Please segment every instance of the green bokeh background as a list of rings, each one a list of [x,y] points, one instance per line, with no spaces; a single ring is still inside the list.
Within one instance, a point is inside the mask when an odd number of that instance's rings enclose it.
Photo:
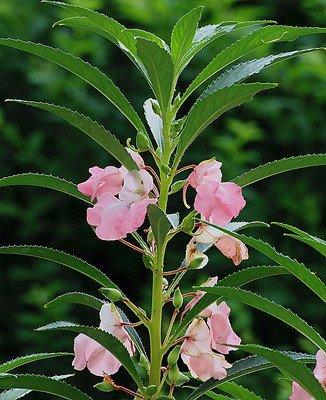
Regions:
[[[44,172],[63,177],[74,182],[85,180],[88,168],[94,165],[105,166],[113,161],[100,147],[52,115],[13,104],[3,104],[5,98],[19,98],[53,102],[78,110],[103,123],[124,142],[128,137],[135,138],[135,133],[128,122],[101,96],[76,77],[48,62],[10,49],[0,48],[0,166],[1,176],[24,172]],[[325,151],[325,124],[322,106],[325,102],[325,57],[320,51],[274,65],[259,76],[260,81],[280,82],[279,88],[256,97],[253,102],[229,112],[206,130],[191,148],[185,160],[193,164],[213,156],[222,161],[225,179],[230,179],[256,165],[288,156]],[[138,256],[118,243],[110,243],[98,241],[85,221],[85,205],[73,199],[52,191],[33,188],[8,188],[0,190],[1,244],[40,244],[64,250],[88,260],[102,269],[145,309],[149,307],[150,277]],[[70,291],[83,291],[97,295],[97,286],[77,274],[48,262],[10,256],[1,256],[1,361],[23,354],[71,349],[73,337],[70,333],[36,333],[34,329],[49,322],[60,319],[97,325],[99,316],[82,307],[68,305],[59,309],[44,309],[42,305],[57,295]],[[80,0],[71,2],[105,12],[130,27],[139,27],[152,31],[167,40],[174,23],[186,11],[197,5],[206,5],[202,23],[214,23],[225,20],[273,19],[282,24],[316,26],[322,26],[325,19],[325,4],[323,0],[263,0],[259,1],[211,0],[110,0]],[[80,56],[106,72],[127,96],[138,112],[142,114],[142,104],[151,94],[140,74],[120,51],[100,37],[80,31],[51,27],[52,23],[69,15],[62,10],[43,4],[38,0],[0,0],[0,37],[13,37],[49,44]],[[322,204],[325,178],[324,169],[307,169],[272,178],[244,190],[248,205],[241,215],[242,220],[285,221],[322,237]],[[232,307],[233,326],[246,343],[258,343],[284,350],[315,352],[315,348],[291,329],[267,316],[235,303]],[[320,302],[298,282],[288,277],[276,277],[250,285],[250,289],[293,309],[322,333],[325,322]],[[255,230],[253,234],[269,241],[279,249],[303,261],[321,276],[325,276],[322,258],[306,247],[282,236],[282,230],[274,228],[268,230]],[[276,379],[280,376],[269,371],[244,379],[241,383],[267,398],[286,399],[289,392],[289,384]],[[229,261],[212,250],[208,268],[190,274],[185,283],[189,286],[202,282],[210,275],[224,276],[236,269]],[[225,44],[225,39],[220,39],[200,53],[182,75],[181,90]],[[20,370],[53,374],[71,372],[70,360],[46,361]],[[272,51],[323,45],[321,36],[310,36],[291,43],[266,46],[256,57]],[[186,238],[182,236],[168,253],[167,264],[171,269],[182,259]],[[70,380],[94,395],[91,386],[98,380],[85,372]],[[268,260],[251,250],[251,257],[243,266],[267,264]],[[175,196],[170,212],[179,211],[182,206],[179,196]],[[117,381],[126,381],[124,372],[118,372]],[[117,394],[97,398],[124,398]],[[45,398],[33,394],[31,398]],[[178,393],[177,400],[185,395]]]

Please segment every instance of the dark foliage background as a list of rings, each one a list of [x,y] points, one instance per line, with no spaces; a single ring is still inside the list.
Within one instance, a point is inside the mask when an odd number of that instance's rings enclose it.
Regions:
[[[111,105],[76,77],[45,61],[13,50],[0,48],[0,164],[1,176],[30,171],[51,173],[79,183],[88,176],[87,169],[93,165],[105,166],[113,161],[97,145],[51,115],[14,104],[3,104],[5,98],[18,98],[54,102],[78,110],[103,123],[124,142],[128,137],[135,138],[134,130]],[[230,179],[256,165],[287,156],[325,151],[324,119],[322,108],[325,98],[325,58],[321,52],[315,52],[276,65],[260,75],[260,81],[280,82],[279,88],[257,97],[254,101],[222,117],[198,139],[189,152],[187,162],[197,162],[214,156],[223,161],[225,177]],[[142,268],[140,257],[118,243],[109,243],[98,241],[85,221],[85,205],[73,199],[52,191],[21,187],[1,189],[1,244],[40,244],[64,250],[81,257],[100,267],[127,291],[133,299],[147,310],[150,290],[149,273]],[[97,295],[97,288],[85,278],[49,262],[24,258],[1,256],[1,361],[26,353],[72,349],[73,337],[67,333],[58,334],[38,333],[33,329],[49,322],[62,319],[97,325],[98,316],[81,307],[68,306],[57,309],[44,309],[43,305],[57,295],[70,291],[83,291]],[[324,0],[263,0],[259,1],[169,0],[77,0],[73,3],[103,11],[131,27],[138,26],[154,32],[167,40],[174,23],[186,11],[200,4],[206,5],[203,23],[214,23],[225,20],[273,19],[282,24],[322,26],[325,14]],[[152,95],[139,74],[120,51],[100,37],[83,32],[59,28],[51,29],[52,22],[69,15],[62,10],[43,4],[38,0],[0,0],[0,35],[49,44],[80,56],[103,69],[120,87],[141,114],[143,101]],[[322,199],[325,174],[322,169],[310,169],[278,176],[244,190],[248,205],[240,218],[244,220],[282,220],[300,227],[318,236],[322,236]],[[234,303],[232,314],[234,327],[246,343],[256,342],[281,349],[315,352],[313,346],[289,328],[262,314]],[[322,318],[321,303],[293,278],[278,277],[255,283],[250,288],[291,308],[322,332],[326,320]],[[272,243],[279,249],[303,261],[319,274],[325,276],[321,258],[306,247],[283,237],[279,228],[252,232]],[[245,385],[270,398],[287,399],[289,384],[282,381],[270,385],[271,375],[269,371],[244,380]],[[203,271],[192,272],[187,279],[188,286],[204,281],[209,274],[222,277],[236,269],[229,261],[212,250],[210,266]],[[225,43],[224,39],[216,42],[200,54],[182,76],[181,90]],[[50,361],[20,369],[36,372],[46,371],[52,374],[71,372],[69,360]],[[295,44],[278,45],[275,50],[322,45],[321,37],[305,37]],[[181,238],[167,256],[170,267],[183,257],[185,238]],[[87,389],[97,381],[86,372],[70,380]],[[242,266],[261,265],[269,261],[251,250],[251,258]],[[181,208],[180,199],[177,195],[171,213]],[[257,56],[272,49],[268,46]]]

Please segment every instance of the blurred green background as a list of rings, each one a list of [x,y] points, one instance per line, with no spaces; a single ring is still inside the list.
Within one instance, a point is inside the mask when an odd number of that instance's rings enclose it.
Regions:
[[[50,173],[78,183],[86,179],[88,167],[95,165],[104,166],[113,161],[97,145],[58,119],[46,113],[2,102],[8,97],[53,102],[78,110],[103,123],[124,142],[128,137],[135,138],[134,130],[113,107],[82,81],[65,71],[36,57],[0,47],[0,164],[1,176],[30,171]],[[325,56],[319,51],[275,65],[259,76],[260,81],[280,82],[278,89],[256,97],[254,101],[223,116],[207,130],[192,147],[185,161],[193,163],[215,156],[224,163],[224,178],[230,179],[256,165],[288,156],[325,151],[325,124],[322,106],[325,101]],[[147,310],[150,291],[150,278],[139,257],[118,243],[98,241],[85,221],[85,205],[74,199],[52,191],[22,187],[1,189],[1,244],[40,244],[68,251],[100,267],[129,293],[131,297]],[[70,291],[83,291],[97,295],[97,287],[76,273],[48,262],[10,256],[1,256],[1,361],[26,353],[72,349],[73,336],[68,333],[52,334],[34,332],[35,328],[55,320],[67,320],[97,325],[98,317],[85,308],[72,306],[56,309],[44,309],[43,305],[57,295]],[[110,0],[77,0],[71,2],[105,12],[130,27],[140,27],[154,32],[167,40],[174,23],[186,11],[197,5],[206,5],[202,24],[231,20],[273,19],[282,24],[321,26],[325,19],[325,2],[321,0],[263,0],[257,1],[215,0]],[[70,15],[63,11],[35,0],[0,0],[0,35],[45,43],[72,52],[104,70],[122,90],[141,114],[143,101],[152,95],[138,72],[121,52],[103,38],[81,31],[75,31],[65,28],[51,28],[52,22]],[[241,216],[242,220],[285,221],[322,237],[322,200],[325,178],[324,169],[307,169],[272,178],[244,190],[248,205]],[[237,304],[232,304],[233,326],[247,344],[255,342],[282,349],[315,352],[313,346],[286,326],[258,312]],[[276,277],[252,284],[250,288],[293,309],[321,332],[325,326],[321,305],[301,284],[288,277]],[[321,258],[306,247],[283,237],[281,230],[273,228],[251,232],[274,244],[277,248],[305,262],[314,271],[325,276]],[[286,399],[289,392],[289,385],[282,381],[270,382],[272,374],[268,371],[243,380],[244,384],[267,398]],[[216,274],[222,277],[235,270],[233,264],[214,251],[210,251],[211,262],[206,270],[190,273],[185,284],[190,286]],[[225,43],[224,38],[202,51],[183,74],[180,86],[181,90]],[[54,374],[71,372],[70,361],[44,361],[20,370]],[[321,37],[310,36],[291,43],[268,46],[256,56],[275,50],[318,46],[322,44]],[[168,255],[167,263],[172,268],[183,256],[186,238],[180,238]],[[98,380],[85,372],[70,380],[94,394],[90,386]],[[269,261],[251,250],[251,258],[242,266],[261,265]],[[178,211],[182,206],[178,194],[170,211]],[[118,381],[124,379],[123,372],[119,372]],[[111,397],[123,399],[118,393]],[[178,400],[184,397],[179,393]]]

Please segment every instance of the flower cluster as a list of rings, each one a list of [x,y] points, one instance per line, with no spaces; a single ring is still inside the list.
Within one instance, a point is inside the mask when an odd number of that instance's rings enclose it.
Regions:
[[[315,377],[319,382],[326,392],[326,354],[324,350],[319,350],[316,355],[316,366],[313,372]],[[292,382],[292,393],[289,400],[314,400],[312,396],[303,389],[297,382]]]
[[[87,367],[92,374],[99,376],[103,376],[104,372],[109,375],[116,373],[122,364],[110,352],[94,340],[83,334],[79,334],[75,339],[74,344],[74,349],[75,357],[72,364],[76,370],[80,371]],[[101,329],[109,333],[121,341],[129,352],[130,356],[133,356],[135,352],[135,348],[134,344],[125,328],[125,324],[122,319],[117,309],[113,303],[105,303],[100,310],[100,329]]]
[[[208,307],[196,318],[192,321],[187,330],[185,336],[186,337],[181,347],[181,358],[188,367],[193,377],[206,381],[211,378],[218,379],[222,379],[226,377],[227,373],[226,369],[231,367],[231,364],[226,361],[224,356],[241,344],[241,340],[234,332],[229,321],[230,309],[226,303],[223,302],[218,305],[215,303]],[[186,305],[183,315],[193,307],[205,294],[201,291],[197,291],[196,296]],[[205,282],[202,286],[214,286],[217,282],[218,278],[214,277]]]
[[[151,175],[145,168],[144,159],[137,153],[128,149],[130,154],[138,166],[139,170],[128,171],[125,167],[121,166],[120,168],[109,166],[103,169],[95,166],[90,169],[91,177],[86,181],[78,185],[79,192],[91,197],[92,200],[96,199],[96,204],[92,207],[87,209],[87,221],[90,225],[95,227],[96,235],[103,240],[118,240],[126,237],[128,233],[136,231],[144,222],[148,205],[156,203],[158,194]]]

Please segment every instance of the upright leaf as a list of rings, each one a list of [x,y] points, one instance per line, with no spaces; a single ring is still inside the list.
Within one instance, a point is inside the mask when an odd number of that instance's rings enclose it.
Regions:
[[[309,167],[319,166],[326,165],[326,154],[313,154],[311,155],[301,155],[274,161],[257,167],[233,179],[233,181],[242,187],[244,187],[261,180],[278,174],[293,170]]]
[[[231,87],[227,87],[216,92],[211,93],[206,97],[197,101],[191,109],[189,113],[185,124],[181,132],[178,146],[175,158],[175,165],[178,165],[185,151],[197,137],[208,125],[225,112],[246,102],[252,100],[253,96],[261,91],[274,88],[278,84],[266,83],[253,83],[249,84],[245,84],[235,85]]]
[[[227,377],[221,380],[211,379],[205,382],[201,385],[193,392],[190,395],[186,400],[195,400],[203,396],[206,392],[219,386],[224,384],[225,382],[229,382],[246,375],[270,368],[274,367],[274,364],[266,359],[260,356],[249,356],[251,357],[244,358],[234,362],[232,367],[228,371]],[[310,364],[316,362],[315,356],[312,356],[307,354],[291,352],[281,352],[292,360],[302,363]]]
[[[276,25],[270,25],[258,29],[248,35],[244,36],[217,54],[204,70],[199,73],[199,74],[189,86],[182,97],[181,104],[200,86],[206,81],[222,69],[229,65],[233,62],[255,50],[269,43],[275,42],[292,41],[299,37],[312,34],[324,33],[326,32],[326,28],[314,28],[296,27]]]
[[[77,188],[76,185],[61,178],[50,175],[33,173],[24,173],[22,174],[14,175],[0,178],[0,187],[21,186],[34,186],[52,189],[69,195],[79,199],[89,204],[93,204],[89,199],[89,198],[80,193]]]
[[[302,319],[291,311],[278,304],[275,303],[254,293],[242,289],[229,287],[215,287],[209,288],[205,287],[199,289],[205,292],[212,294],[216,296],[215,300],[218,300],[220,296],[233,300],[238,301],[242,303],[255,308],[278,319],[292,327],[300,333],[307,337],[308,339],[318,347],[326,351],[326,341],[322,338],[318,332],[317,332]]]
[[[186,14],[181,17],[176,24],[173,29],[171,39],[171,50],[172,58],[174,63],[176,76],[181,70],[184,66],[185,61],[183,59],[188,51],[192,46],[193,41],[203,9],[203,6],[200,6],[193,9]]]
[[[5,254],[29,256],[54,262],[60,264],[76,271],[88,277],[102,286],[112,288],[119,289],[105,274],[95,267],[87,262],[67,253],[54,249],[40,246],[26,245],[19,246],[6,246],[0,247],[0,254]]]
[[[165,113],[167,109],[172,96],[173,74],[173,65],[171,55],[164,49],[155,43],[146,39],[138,38],[136,45],[139,57],[143,65],[147,78],[158,101],[161,107],[162,112]]]
[[[41,102],[18,100],[6,100],[41,109],[49,112],[66,120],[71,125],[77,128],[90,137],[99,144],[129,170],[138,169],[137,165],[124,147],[115,136],[102,126],[83,115],[69,109],[56,105]]]
[[[165,41],[151,32],[146,31],[141,29],[133,28],[129,29],[126,29],[126,32],[130,32],[136,39],[139,38],[145,39],[151,41],[155,43],[160,47],[164,49],[168,52],[170,52],[170,51],[169,47]]]
[[[116,338],[110,334],[100,329],[92,327],[80,325],[69,322],[58,321],[58,322],[49,324],[45,326],[41,327],[36,330],[40,331],[44,331],[63,330],[75,332],[79,334],[81,333],[93,339],[111,352],[121,363],[128,372],[138,386],[142,387],[143,385],[142,381],[138,373],[135,362],[133,361],[124,345]]]
[[[150,223],[156,243],[158,248],[162,248],[163,245],[166,239],[166,237],[171,228],[171,224],[164,212],[156,205],[149,205],[148,210],[148,215]]]
[[[243,387],[233,382],[226,382],[220,385],[219,384],[219,389],[229,394],[230,394],[240,400],[262,400],[262,398],[256,394],[246,388]]]
[[[16,358],[8,361],[0,365],[0,373],[6,373],[14,369],[30,363],[36,362],[42,360],[59,357],[63,357],[70,356],[73,354],[66,352],[56,352],[54,353],[44,353],[32,354]]]
[[[70,385],[65,382],[57,380],[54,378],[38,375],[30,375],[20,374],[16,375],[10,374],[0,374],[0,388],[3,389],[26,389],[46,393],[63,398],[69,400],[93,400],[89,396],[82,392],[78,389]]]
[[[119,88],[102,72],[97,68],[77,57],[64,51],[40,44],[13,39],[0,38],[0,44],[9,47],[24,51],[38,56],[54,63],[78,76],[96,89],[118,108],[134,126],[139,131],[146,131],[144,126],[138,115],[127,99],[121,92]]]

